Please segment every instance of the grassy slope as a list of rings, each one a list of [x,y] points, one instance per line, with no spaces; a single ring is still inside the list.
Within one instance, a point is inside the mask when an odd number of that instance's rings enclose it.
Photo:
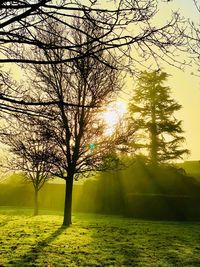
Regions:
[[[20,216],[17,210],[8,210],[0,209],[0,266],[63,266],[139,266],[143,267],[148,266],[156,267],[177,266],[200,266],[200,223],[184,222],[161,222],[129,219],[115,216],[76,214],[73,217],[73,225],[67,229],[60,228],[62,221],[62,216],[56,215],[40,215],[36,217],[31,217],[31,211],[25,210],[21,210]]]

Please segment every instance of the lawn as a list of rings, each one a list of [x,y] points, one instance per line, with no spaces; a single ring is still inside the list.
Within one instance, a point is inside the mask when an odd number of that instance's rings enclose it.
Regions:
[[[159,267],[172,266],[183,267],[200,266],[200,222],[181,222],[153,221],[139,220],[114,216],[87,214],[74,214],[73,219],[73,225],[66,229],[61,228],[62,218],[61,214],[50,214],[47,212],[35,217],[31,215],[32,210],[21,210],[0,208],[0,266],[53,266],[57,267],[62,266],[139,266],[143,267],[150,266]]]

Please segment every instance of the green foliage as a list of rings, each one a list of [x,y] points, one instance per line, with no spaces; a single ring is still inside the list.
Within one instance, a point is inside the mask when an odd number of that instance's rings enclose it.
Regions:
[[[92,212],[114,214],[124,214],[135,217],[139,217],[155,219],[183,219],[188,220],[200,218],[199,198],[200,192],[200,184],[192,177],[187,176],[183,171],[171,166],[158,166],[155,168],[147,164],[141,160],[136,161],[125,170],[105,172],[100,174],[94,179],[89,179],[81,186],[81,191],[77,191],[76,201],[74,207],[75,211],[88,212]],[[175,204],[178,208],[174,210]]]
[[[13,267],[30,266],[53,266],[60,267],[67,266],[71,267],[80,266],[100,266],[124,266],[147,267],[159,266],[160,267],[174,267],[187,266],[196,267],[200,265],[200,260],[199,253],[200,247],[199,240],[200,230],[199,223],[167,222],[157,222],[124,218],[116,216],[73,214],[73,225],[68,228],[61,228],[62,217],[57,215],[41,215],[37,217],[30,216],[30,212],[21,210],[21,216],[14,211],[0,209],[0,214],[0,265]]]
[[[131,101],[129,105],[130,123],[135,129],[135,133],[133,136],[133,141],[135,148],[141,152],[147,151],[149,155],[150,160],[154,165],[175,159],[181,158],[185,154],[189,151],[180,147],[184,141],[182,136],[183,130],[182,131],[181,121],[178,121],[174,116],[174,112],[180,110],[181,106],[170,96],[170,88],[164,85],[168,76],[165,72],[157,72],[159,71],[149,72],[146,71],[141,73]]]
[[[88,179],[82,186],[82,190],[78,192],[77,196],[78,200],[75,204],[74,207],[75,210],[81,212],[91,212],[95,213],[114,214],[124,214],[124,199],[123,192],[121,187],[119,173],[117,172],[111,171],[109,172],[105,172],[100,174],[94,179]]]
[[[191,220],[200,218],[200,208],[199,204],[200,198],[200,183],[195,179],[186,175],[183,171],[170,166],[161,166],[154,168],[141,160],[132,162],[128,168],[114,171],[101,172],[81,183],[75,182],[74,186],[73,203],[73,210],[79,212],[83,212],[126,215],[140,218],[163,219],[172,219]],[[6,206],[33,207],[34,201],[33,189],[30,184],[12,184],[0,184],[0,206]],[[59,184],[47,183],[41,190],[39,197],[39,204],[41,212],[45,209],[61,211],[63,208],[65,188],[65,184]]]
[[[187,174],[193,176],[198,180],[200,181],[200,161],[186,161],[182,163],[178,163],[177,166],[180,166],[178,167],[184,169]]]
[[[186,175],[183,171],[178,168],[168,165],[160,165],[155,168],[141,160],[138,160],[128,169],[123,173],[124,181],[125,179],[127,189],[126,190],[127,194],[138,193],[154,194],[177,195],[181,195],[193,197],[198,196],[200,192],[200,183],[198,183],[196,179],[190,176]]]
[[[21,184],[17,184],[9,183],[7,184],[0,184],[0,206],[13,206],[24,207],[33,208],[34,206],[34,190],[31,184]],[[41,209],[50,209],[54,210],[55,209],[59,210],[63,209],[64,197],[65,187],[64,189],[64,184],[45,184],[43,188],[42,188],[38,197],[39,205]]]
[[[109,153],[108,153],[104,155],[103,155],[102,159],[102,163],[100,167],[100,170],[103,171],[116,170],[116,171],[120,169],[123,165],[122,159],[121,161],[119,155],[116,154],[116,152],[111,152]]]

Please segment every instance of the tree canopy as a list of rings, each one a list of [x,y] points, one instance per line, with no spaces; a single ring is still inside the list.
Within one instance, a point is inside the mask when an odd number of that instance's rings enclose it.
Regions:
[[[170,95],[170,88],[164,85],[168,77],[167,73],[159,71],[149,72],[146,71],[141,73],[129,105],[129,109],[131,125],[136,128],[133,137],[134,146],[142,151],[147,150],[149,159],[152,164],[155,165],[175,159],[181,158],[189,150],[179,147],[184,141],[182,126],[180,121],[176,119],[174,113],[182,108]]]
[[[101,3],[102,9],[100,6],[100,1],[85,1],[83,2],[70,0],[66,1],[61,0],[55,1],[50,0],[24,1],[1,1],[0,8],[1,8],[0,19],[0,36],[1,44],[0,51],[2,56],[0,62],[4,63],[9,62],[18,62],[44,64],[50,64],[47,59],[40,60],[33,57],[27,58],[24,54],[24,49],[31,49],[35,47],[42,49],[53,50],[59,48],[73,52],[73,56],[68,54],[61,60],[53,60],[54,64],[63,62],[67,62],[90,55],[94,55],[93,49],[87,52],[87,54],[80,53],[80,46],[84,47],[88,45],[88,39],[80,45],[76,43],[70,35],[70,31],[74,30],[88,36],[91,47],[95,48],[95,53],[103,49],[108,53],[115,48],[122,55],[126,55],[131,56],[130,50],[131,46],[142,57],[151,57],[158,58],[156,46],[164,56],[171,46],[179,46],[183,44],[183,29],[180,16],[176,12],[172,13],[171,20],[164,23],[159,27],[151,21],[158,12],[158,1],[154,0],[150,0],[140,1],[136,0],[132,1],[122,0]],[[41,37],[37,35],[37,31],[46,32],[45,25],[47,19],[51,19],[61,27],[64,27],[69,33],[62,44],[44,41]],[[82,25],[85,20],[92,22],[93,26],[103,31],[98,37],[84,31],[72,23],[74,18],[80,19]],[[53,37],[56,33],[48,33]]]

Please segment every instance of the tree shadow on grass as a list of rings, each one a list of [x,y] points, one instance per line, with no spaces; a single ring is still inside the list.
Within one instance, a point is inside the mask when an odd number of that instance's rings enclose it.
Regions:
[[[43,240],[40,241],[34,245],[33,245],[31,249],[18,260],[15,261],[13,260],[9,262],[9,266],[30,266],[28,267],[35,266],[39,266],[36,263],[37,258],[38,258],[45,248],[59,236],[68,228],[61,226],[54,232],[49,236]],[[47,264],[46,266],[48,266]]]

